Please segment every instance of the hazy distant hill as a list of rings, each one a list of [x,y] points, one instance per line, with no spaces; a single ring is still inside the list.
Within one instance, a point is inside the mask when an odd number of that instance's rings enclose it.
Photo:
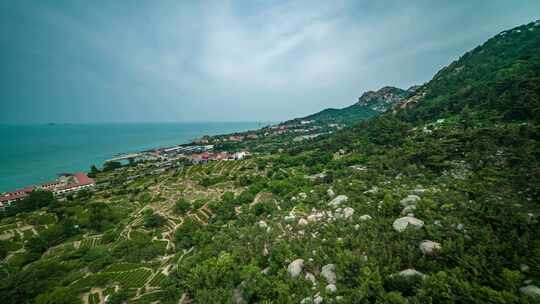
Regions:
[[[329,108],[308,116],[292,120],[284,123],[284,124],[288,124],[303,120],[314,120],[319,123],[339,123],[350,124],[372,117],[385,112],[390,109],[399,102],[412,95],[416,87],[406,90],[389,86],[387,86],[375,91],[368,91],[364,93],[359,97],[358,102],[350,106],[341,109]]]

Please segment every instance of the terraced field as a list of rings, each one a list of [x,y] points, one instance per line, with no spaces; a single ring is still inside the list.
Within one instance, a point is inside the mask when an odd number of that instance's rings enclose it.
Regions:
[[[162,281],[168,277],[161,272],[157,274],[148,282],[149,286],[158,287],[159,287]]]
[[[100,245],[101,245],[101,236],[95,236],[97,237],[93,237],[83,238],[85,239],[81,240],[80,247],[89,248],[94,248]]]
[[[111,271],[101,272],[96,274],[92,274],[73,283],[74,287],[79,288],[92,288],[96,281],[106,281],[119,284],[121,287],[129,289],[138,288],[143,287],[148,279],[153,273],[151,269],[142,267],[134,269],[122,271]]]

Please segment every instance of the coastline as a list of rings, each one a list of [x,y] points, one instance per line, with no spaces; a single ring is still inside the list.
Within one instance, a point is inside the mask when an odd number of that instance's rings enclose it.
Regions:
[[[6,139],[0,148],[3,152],[0,156],[0,193],[10,191],[31,185],[48,181],[56,178],[58,174],[65,172],[89,171],[92,164],[101,167],[105,161],[119,155],[138,152],[151,151],[162,148],[188,144],[195,139],[207,135],[213,136],[259,129],[261,122],[217,123],[165,123],[63,124],[48,124],[16,125],[0,124],[0,135]]]

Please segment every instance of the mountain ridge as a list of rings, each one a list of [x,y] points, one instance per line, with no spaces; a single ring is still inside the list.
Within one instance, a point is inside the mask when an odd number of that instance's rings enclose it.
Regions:
[[[302,117],[289,120],[282,123],[284,125],[293,124],[302,121],[309,121],[313,120],[319,123],[338,123],[351,124],[377,115],[385,112],[393,107],[397,103],[408,97],[413,91],[398,88],[390,86],[385,86],[378,90],[374,91],[366,91],[359,97],[357,102],[349,106],[342,108],[327,108],[315,113]]]
[[[503,31],[489,39],[484,43],[467,52],[459,58],[437,72],[431,80],[418,88],[414,94],[400,103],[396,108],[406,109],[413,105],[417,106],[424,112],[432,114],[436,111],[443,110],[450,110],[449,106],[465,108],[496,107],[501,110],[505,107],[505,111],[513,112],[517,115],[531,118],[538,117],[538,109],[528,108],[530,109],[516,108],[517,104],[505,99],[510,98],[504,94],[516,94],[510,92],[509,84],[523,81],[522,73],[536,80],[540,69],[536,66],[531,69],[522,63],[531,62],[536,65],[539,55],[536,51],[540,46],[540,38],[538,34],[540,27],[540,20],[539,20],[507,30]],[[475,102],[475,92],[480,89],[480,85],[491,87],[489,97],[486,101],[481,103]],[[495,98],[503,97],[506,103],[495,102]],[[534,83],[528,84],[534,86]],[[506,115],[514,115],[510,113]]]

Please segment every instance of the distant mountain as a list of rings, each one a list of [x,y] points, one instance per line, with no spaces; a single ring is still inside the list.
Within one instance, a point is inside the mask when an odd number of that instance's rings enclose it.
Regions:
[[[413,95],[417,87],[418,86],[412,87],[408,90],[404,90],[396,87],[387,86],[375,91],[368,91],[364,93],[359,97],[358,102],[350,106],[341,109],[329,108],[308,116],[291,120],[282,124],[293,124],[300,121],[310,121],[312,120],[318,123],[336,123],[351,124],[366,119],[370,118],[385,112],[398,103]]]
[[[443,116],[450,112],[456,113],[464,109],[478,109],[496,111],[503,111],[502,116],[508,119],[540,117],[540,109],[537,102],[530,102],[530,98],[519,92],[524,90],[535,91],[539,82],[538,75],[540,68],[533,59],[537,57],[536,51],[540,45],[540,39],[537,32],[540,27],[540,21],[536,21],[500,33],[474,49],[464,54],[461,58],[442,69],[426,84],[412,87],[406,90],[388,86],[375,91],[367,91],[359,98],[357,103],[342,109],[330,108],[302,118],[295,119],[284,124],[304,120],[314,120],[319,123],[337,123],[352,124],[376,116],[393,108],[410,108],[413,104],[417,109],[408,113],[409,119],[432,119],[437,116]]]

